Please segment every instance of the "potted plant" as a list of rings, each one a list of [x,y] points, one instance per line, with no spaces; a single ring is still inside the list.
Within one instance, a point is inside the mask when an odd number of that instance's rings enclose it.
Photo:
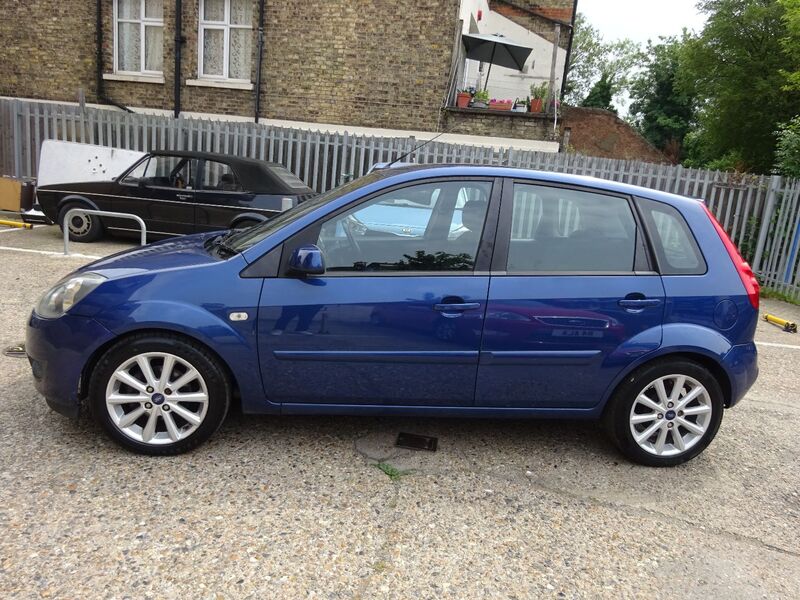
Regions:
[[[510,111],[513,106],[513,101],[510,99],[492,99],[489,104],[489,108],[493,110],[505,110]]]
[[[512,111],[517,112],[528,112],[528,101],[524,98],[516,98],[514,104]]]
[[[458,108],[468,108],[470,103],[472,99],[472,93],[467,89],[462,90],[458,90],[456,100],[456,104]]]
[[[543,82],[539,85],[533,84],[531,86],[530,112],[535,113],[542,112],[544,101],[548,94],[548,86],[547,82]]]
[[[484,89],[485,90],[476,91],[472,99],[472,108],[487,108],[489,101],[489,95],[488,91]]]

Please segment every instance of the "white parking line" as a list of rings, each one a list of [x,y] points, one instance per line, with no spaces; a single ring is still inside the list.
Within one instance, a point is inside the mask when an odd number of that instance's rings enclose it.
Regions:
[[[68,258],[80,258],[98,260],[104,257],[99,256],[89,255],[74,253],[66,255],[61,252],[47,251],[12,247],[0,246],[0,250],[13,251],[39,254],[57,257]]]
[[[776,347],[794,349],[800,349],[800,345],[796,345],[777,343],[766,342],[762,342],[756,341],[755,343],[758,345],[763,346]]]

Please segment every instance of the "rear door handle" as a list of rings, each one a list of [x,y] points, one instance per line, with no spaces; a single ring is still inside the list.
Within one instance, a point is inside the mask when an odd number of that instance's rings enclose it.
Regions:
[[[661,300],[656,298],[643,298],[641,299],[623,299],[618,301],[619,306],[628,309],[640,309],[660,305]]]
[[[434,310],[442,312],[462,312],[468,310],[472,310],[479,309],[482,304],[475,302],[473,303],[438,303],[433,306]]]

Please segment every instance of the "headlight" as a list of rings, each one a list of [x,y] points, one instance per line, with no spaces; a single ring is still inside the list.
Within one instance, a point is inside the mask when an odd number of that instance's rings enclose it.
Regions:
[[[67,278],[60,282],[41,297],[35,309],[37,314],[45,318],[58,318],[81,300],[105,280],[104,276],[94,273],[87,273]]]

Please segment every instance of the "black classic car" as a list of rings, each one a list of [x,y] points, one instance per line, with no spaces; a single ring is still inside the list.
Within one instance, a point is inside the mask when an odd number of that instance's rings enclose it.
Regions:
[[[258,160],[212,153],[159,151],[149,153],[113,180],[48,185],[37,188],[38,202],[47,218],[64,228],[64,216],[69,209],[79,207],[133,214],[143,218],[149,235],[176,235],[232,228],[246,228],[269,218],[314,195],[313,190],[283,166]],[[72,240],[83,242],[96,241],[107,230],[113,232],[138,232],[138,227],[133,220],[74,214],[66,225]]]

